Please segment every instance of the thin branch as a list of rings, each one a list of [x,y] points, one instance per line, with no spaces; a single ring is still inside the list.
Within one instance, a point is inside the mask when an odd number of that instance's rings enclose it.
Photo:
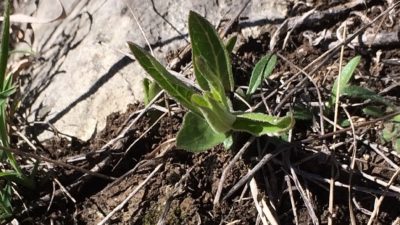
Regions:
[[[127,197],[124,201],[123,201],[116,207],[100,222],[96,225],[103,225],[117,212],[122,209],[135,194],[150,180],[163,165],[164,164],[159,164],[149,175],[146,179],[135,188]]]

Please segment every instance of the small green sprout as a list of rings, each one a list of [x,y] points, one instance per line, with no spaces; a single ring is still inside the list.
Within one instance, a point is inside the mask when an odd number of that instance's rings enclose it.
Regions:
[[[337,95],[342,96],[346,96],[354,98],[357,98],[365,100],[369,100],[373,102],[381,103],[388,106],[392,104],[374,92],[363,87],[358,86],[350,85],[350,81],[353,75],[355,70],[359,63],[361,58],[360,56],[356,56],[350,60],[346,66],[342,70],[342,75],[340,78],[340,80],[336,79],[333,86],[331,93],[331,98],[329,104],[331,106],[333,106]],[[337,90],[338,84],[339,86],[339,90]]]
[[[252,72],[252,75],[250,79],[249,87],[246,94],[248,96],[254,94],[257,89],[261,84],[263,80],[265,80],[268,76],[272,74],[272,72],[275,67],[277,60],[277,59],[276,55],[271,54],[267,54],[258,61],[255,66]]]
[[[168,94],[189,110],[184,117],[182,126],[177,136],[177,147],[196,152],[204,151],[222,143],[228,146],[232,144],[232,133],[236,131],[249,133],[255,136],[268,135],[280,135],[293,127],[294,123],[293,116],[277,117],[259,113],[234,111],[232,103],[227,94],[234,91],[234,82],[230,54],[236,42],[236,38],[230,39],[225,46],[211,24],[205,19],[191,10],[189,17],[189,31],[192,47],[192,59],[196,80],[201,90],[184,83],[173,75],[153,57],[137,45],[129,42],[128,44],[133,54],[139,63],[161,88],[165,90]],[[276,63],[276,56],[267,54],[256,66],[251,79],[249,95],[253,94],[261,83],[272,71]]]
[[[332,93],[330,101],[328,106],[333,106],[337,94],[338,96],[344,96],[366,100],[373,102],[382,104],[382,106],[375,106],[368,105],[363,108],[362,112],[366,115],[374,117],[380,117],[384,115],[384,109],[386,106],[386,111],[391,111],[396,110],[396,107],[390,102],[381,96],[372,91],[362,87],[349,84],[353,74],[360,61],[361,56],[357,56],[350,60],[348,64],[343,68],[342,72],[342,76],[340,80],[336,79],[332,89]],[[400,153],[400,114],[388,121],[384,122],[383,129],[380,133],[380,137],[383,143],[391,143],[393,148]],[[349,126],[349,120],[342,121],[342,126]],[[337,86],[340,82],[339,91],[337,93]]]

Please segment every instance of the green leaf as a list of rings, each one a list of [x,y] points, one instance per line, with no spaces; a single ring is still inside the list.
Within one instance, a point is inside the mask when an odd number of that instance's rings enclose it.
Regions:
[[[276,65],[277,59],[278,58],[274,55],[270,53],[260,59],[256,64],[252,72],[252,74],[250,80],[249,87],[246,93],[249,96],[253,94],[261,84],[263,80],[270,76],[272,72]]]
[[[194,72],[199,86],[204,90],[210,90],[207,80],[201,75],[201,68],[197,67],[196,59],[200,56],[204,57],[205,62],[217,76],[224,86],[225,91],[233,91],[234,83],[229,55],[222,41],[211,24],[196,12],[190,11],[189,16],[189,31],[192,47],[192,60],[194,67]]]
[[[400,138],[398,138],[392,141],[394,142],[391,144],[393,144],[393,148],[398,152],[400,152]]]
[[[223,145],[225,149],[230,149],[233,145],[234,142],[232,134],[230,135],[223,141]]]
[[[292,115],[288,115],[284,117],[277,117],[264,114],[260,113],[245,113],[237,116],[236,120],[233,125],[233,130],[247,132],[252,134],[255,136],[267,135],[272,136],[278,136],[282,133],[287,131],[294,126],[294,119]]]
[[[362,56],[357,56],[353,58],[352,58],[342,70],[340,78],[340,80],[338,79],[339,77],[335,80],[331,93],[332,93],[331,100],[331,105],[334,105],[334,103],[336,100],[336,95],[339,94],[339,98],[341,94],[343,90],[343,89],[347,87],[352,76],[354,72],[360,61],[361,57]],[[339,86],[339,90],[337,90],[338,84]]]
[[[227,100],[224,88],[221,82],[217,76],[214,71],[211,70],[211,69],[202,56],[198,56],[195,61],[196,64],[199,69],[199,73],[205,78],[208,83],[208,87],[210,88],[210,92],[217,101],[222,102],[227,108],[228,106]]]
[[[351,123],[350,123],[349,119],[345,119],[341,121],[340,124],[341,127],[350,127]]]
[[[232,125],[237,117],[228,111],[225,105],[219,102],[214,99],[210,92],[206,92],[203,96],[197,94],[192,96],[192,102],[199,108],[201,112],[203,117],[214,131],[214,132],[219,133],[226,133],[232,129]]]
[[[391,119],[391,121],[400,123],[400,114],[399,114],[395,116]]]
[[[14,93],[15,93],[16,89],[15,87],[12,87],[4,91],[0,92],[0,99],[6,99]]]
[[[9,48],[8,50],[9,44],[9,29],[10,23],[9,19],[10,11],[10,5],[9,0],[6,0],[5,3],[4,7],[5,11],[4,12],[4,19],[2,25],[2,36],[0,48],[1,52],[0,57],[0,90],[4,90],[5,81],[7,65],[8,58],[8,54]]]
[[[362,112],[366,115],[374,117],[379,117],[384,116],[384,113],[381,107],[373,106],[367,106],[362,109]]]
[[[3,86],[3,90],[6,90],[14,88],[13,83],[13,77],[10,73],[8,76],[6,76],[4,84],[6,85]]]
[[[12,216],[12,211],[13,209],[11,203],[12,198],[12,194],[11,185],[7,183],[4,188],[0,191],[0,221],[2,224],[6,222],[4,220]]]
[[[237,35],[233,36],[230,38],[228,40],[226,44],[226,49],[228,53],[232,53],[232,52],[237,41],[237,36],[235,36]]]
[[[293,115],[295,119],[304,120],[304,121],[308,120],[312,120],[313,116],[312,112],[304,106],[302,106],[296,105],[298,106],[294,106],[294,111]]]
[[[193,152],[201,152],[211,148],[217,145],[222,143],[228,137],[223,133],[216,133],[209,125],[206,120],[189,111],[185,116],[183,120],[183,124],[177,136],[176,143],[177,147]]]
[[[196,92],[193,88],[188,86],[180,80],[173,75],[168,72],[165,67],[160,64],[157,60],[148,53],[142,49],[137,45],[133,43],[128,42],[129,47],[135,57],[140,64],[146,71],[158,84],[161,87],[171,96],[174,98],[181,104],[185,107],[194,112],[200,114],[199,110],[191,104],[191,98]]]
[[[144,98],[144,103],[146,107],[161,90],[160,86],[157,83],[146,78],[143,79]]]
[[[386,123],[384,123],[384,128],[381,133],[381,137],[385,142],[389,142],[395,137],[397,136],[398,130],[396,125],[390,122]]]
[[[388,106],[391,106],[391,103],[386,100],[381,96],[380,96],[374,92],[365,88],[358,86],[346,86],[346,87],[342,89],[342,95],[351,97],[358,98],[365,100],[370,100],[374,102],[378,102],[384,104]]]

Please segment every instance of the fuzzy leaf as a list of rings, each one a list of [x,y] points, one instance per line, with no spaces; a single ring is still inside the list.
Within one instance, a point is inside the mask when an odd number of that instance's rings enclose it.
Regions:
[[[341,74],[340,79],[336,79],[332,88],[331,94],[332,92],[331,101],[331,105],[333,105],[336,100],[336,95],[339,94],[339,98],[344,88],[346,88],[349,84],[350,79],[351,79],[354,72],[359,63],[361,58],[360,56],[356,56],[350,60],[342,70]],[[337,90],[338,84],[339,86],[339,90]]]
[[[281,133],[285,132],[292,128],[294,124],[294,120],[292,115],[288,115],[284,117],[277,117],[264,114],[260,113],[245,113],[237,116],[236,120],[233,125],[233,130],[247,132],[252,134],[255,136],[267,135],[272,136],[277,136]]]
[[[348,86],[344,88],[343,87],[341,95],[357,98],[359,98],[365,100],[370,100],[374,102],[378,102],[386,105],[389,106],[392,104],[390,103],[381,96],[380,96],[374,92],[365,88],[358,86]]]
[[[217,101],[222,102],[227,108],[228,106],[227,100],[224,88],[221,81],[220,80],[212,69],[211,69],[202,56],[200,56],[196,58],[195,62],[197,66],[198,69],[199,67],[199,73],[205,78],[208,83],[208,87],[210,88],[210,92]]]
[[[209,92],[207,92],[202,96],[197,94],[192,96],[192,102],[199,108],[201,112],[203,117],[214,131],[217,133],[226,133],[232,129],[232,125],[237,117],[229,112],[227,108],[221,103],[215,100]]]
[[[206,120],[189,111],[185,116],[183,120],[183,124],[177,136],[176,143],[177,147],[193,152],[200,152],[204,151],[224,142],[227,137],[224,133],[216,133],[209,125]]]
[[[232,52],[237,41],[237,36],[235,36],[237,35],[233,36],[230,38],[228,40],[226,44],[226,49],[228,53],[232,53]]]
[[[252,72],[252,74],[250,80],[249,87],[246,93],[249,96],[253,94],[261,84],[263,80],[270,76],[272,72],[276,65],[277,59],[276,55],[271,54],[267,54],[267,55],[261,58],[256,64]]]
[[[211,24],[196,12],[190,11],[189,16],[189,31],[192,47],[192,59],[194,67],[194,72],[199,86],[204,90],[210,90],[206,78],[202,77],[200,70],[197,66],[196,60],[201,56],[204,58],[205,62],[217,76],[224,86],[225,91],[233,91],[234,83],[229,55],[222,41]]]
[[[128,42],[129,47],[133,54],[137,60],[146,71],[158,84],[162,88],[171,96],[177,100],[181,104],[185,107],[194,112],[200,114],[199,110],[191,104],[191,98],[196,92],[193,88],[188,86],[180,80],[173,75],[168,72],[165,67],[160,64],[156,59],[137,45],[133,43]]]

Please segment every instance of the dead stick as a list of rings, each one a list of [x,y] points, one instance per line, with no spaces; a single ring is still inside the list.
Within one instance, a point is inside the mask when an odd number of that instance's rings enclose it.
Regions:
[[[360,123],[354,124],[354,127],[357,128],[366,126],[374,124],[378,122],[390,119],[399,114],[400,114],[400,111],[396,111],[388,114],[382,117],[368,121]],[[350,126],[349,128],[345,128],[337,131],[335,132],[331,132],[324,135],[319,135],[315,137],[308,138],[300,141],[302,143],[309,143],[317,139],[323,139],[334,136],[335,135],[351,131],[352,128]]]
[[[214,205],[220,204],[219,203],[220,198],[222,191],[224,182],[227,174],[234,165],[236,161],[240,158],[252,143],[254,142],[255,138],[256,137],[251,137],[245,144],[238,152],[230,162],[224,169],[221,176],[218,186],[216,194],[214,200]]]
[[[2,146],[0,146],[0,150],[12,152],[13,153],[22,156],[34,158],[34,159],[44,161],[63,167],[74,170],[79,171],[83,173],[98,177],[107,180],[115,180],[115,178],[91,171],[86,169],[59,161],[55,160],[42,156],[41,156],[34,154],[11,148],[7,148]]]
[[[225,200],[231,196],[234,193],[242,186],[249,181],[254,176],[256,172],[262,168],[265,164],[277,155],[291,148],[291,146],[287,147],[284,147],[280,149],[278,149],[271,153],[266,154],[253,168],[233,186],[223,199],[224,200]]]

